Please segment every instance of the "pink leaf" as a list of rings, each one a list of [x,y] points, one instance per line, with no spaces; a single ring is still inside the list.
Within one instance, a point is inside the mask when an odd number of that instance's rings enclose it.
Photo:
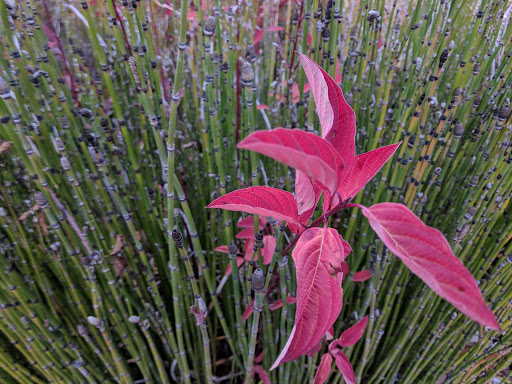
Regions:
[[[355,384],[355,375],[352,366],[344,352],[340,350],[337,350],[335,357],[335,361],[338,368],[342,374],[347,384]]]
[[[331,328],[327,331],[325,335],[325,339],[328,341],[333,339],[334,335],[334,328],[332,325]]]
[[[344,256],[340,233],[331,228],[312,228],[305,231],[297,243],[292,253],[296,265],[297,283],[297,306],[295,316],[295,323],[288,341],[271,369],[275,368],[282,363],[293,360],[309,351],[319,342],[334,323],[339,315],[342,305],[342,296],[341,281],[332,275],[333,269],[332,265],[339,265]]]
[[[315,356],[321,349],[322,347],[322,343],[320,340],[313,348],[306,352],[306,355],[310,357],[311,357]]]
[[[356,272],[352,278],[352,281],[355,282],[363,282],[371,278],[372,277],[372,273],[370,271],[366,270],[362,271],[360,271]]]
[[[255,367],[254,367],[256,372],[260,378],[263,384],[271,384],[271,380],[267,372],[259,365],[255,365]]]
[[[245,262],[244,258],[240,257],[237,257],[237,266],[240,267]],[[230,275],[232,270],[231,269],[231,264],[228,264],[226,269],[225,276],[229,276]]]
[[[404,205],[395,203],[380,203],[369,208],[357,205],[368,219],[372,227],[387,247],[401,259],[409,269],[419,277],[440,296],[447,300],[463,313],[475,321],[491,329],[499,330],[500,328],[493,313],[487,306],[473,277],[460,260],[453,254],[447,241],[443,234],[439,231],[426,225],[418,218]]]
[[[335,341],[339,346],[344,347],[348,347],[353,345],[357,343],[361,338],[365,330],[367,324],[368,316],[366,316],[359,321],[353,326],[344,331],[341,335],[339,339]]]
[[[322,384],[326,381],[328,376],[329,376],[331,370],[332,360],[332,356],[328,353],[326,353],[322,356],[321,361],[314,379],[314,384]]]
[[[272,26],[268,28],[267,27],[267,31],[271,32],[274,31],[283,31],[284,29],[283,27],[277,26]]]
[[[353,197],[371,180],[394,153],[401,143],[400,141],[399,143],[382,147],[376,149],[362,154],[355,157],[354,164],[347,176],[342,181],[338,190],[343,200],[346,200]]]
[[[252,228],[245,228],[235,236],[238,239],[251,239],[255,237],[254,229]]]
[[[269,303],[269,309],[272,311],[282,307],[282,300],[278,300],[271,303]],[[296,298],[288,294],[286,300],[287,304],[291,304],[296,303]]]
[[[259,110],[267,110],[270,108],[267,105],[263,104],[259,104],[255,107]]]
[[[356,128],[355,113],[345,100],[342,92],[340,88],[336,83],[321,67],[308,57],[299,53],[301,62],[309,81],[317,109],[319,112],[320,122],[322,129],[322,137],[332,143],[334,147],[340,154],[344,162],[346,173],[352,168],[355,156],[355,138]],[[330,104],[331,108],[323,107],[326,103]],[[332,118],[330,115],[332,110]]]
[[[262,39],[264,35],[265,30],[263,29],[257,30],[254,36],[254,39],[253,44],[255,44],[259,43]]]
[[[251,316],[253,312],[253,308],[252,308],[254,305],[254,299],[252,299],[252,304],[247,306],[242,316],[242,320],[245,321]]]
[[[261,250],[261,251],[263,258],[264,265],[268,265],[271,261],[276,247],[276,239],[271,235],[267,235],[263,237],[263,242],[264,246]]]
[[[306,222],[311,216],[317,204],[321,194],[321,190],[318,189],[312,182],[309,176],[300,171],[296,171],[295,188],[295,193],[297,202],[298,212],[299,216],[303,216]]]
[[[258,131],[253,133],[237,145],[240,148],[250,150],[263,154],[303,172],[320,183],[333,195],[338,187],[344,167],[343,161],[332,145],[322,138],[312,133],[305,132],[298,129],[287,129],[279,128],[271,131]]]
[[[238,221],[236,225],[240,228],[254,228],[254,216],[250,216]],[[258,224],[259,228],[257,229],[262,230],[264,227],[264,225],[263,221],[261,217],[259,217]]]
[[[229,253],[228,246],[226,245],[221,245],[223,246],[219,246],[215,248],[215,251],[225,253]]]
[[[238,190],[229,193],[215,200],[206,207],[209,208],[219,208],[234,211],[241,211],[253,214],[258,214],[264,216],[271,216],[278,220],[284,220],[294,222],[298,217],[296,203],[294,197],[291,193],[270,187],[262,186],[257,186]]]

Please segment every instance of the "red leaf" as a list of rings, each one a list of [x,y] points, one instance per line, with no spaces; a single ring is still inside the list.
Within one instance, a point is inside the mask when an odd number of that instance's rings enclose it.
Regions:
[[[245,262],[244,258],[240,257],[237,257],[237,266],[239,267]],[[226,269],[225,276],[229,276],[230,275],[232,270],[231,269],[231,264],[228,264]]]
[[[254,228],[254,216],[250,216],[238,221],[236,225],[240,228]],[[264,228],[264,224],[261,217],[259,217],[258,224],[259,228],[258,229],[260,230]]]
[[[346,173],[352,168],[355,156],[355,142],[356,124],[355,113],[345,100],[342,92],[340,88],[336,83],[321,67],[308,57],[302,54],[299,54],[301,62],[309,81],[317,109],[319,112],[320,122],[322,129],[322,137],[331,142],[343,159]],[[324,105],[330,104],[330,109]]]
[[[355,384],[355,375],[352,366],[344,352],[340,350],[337,350],[335,357],[335,361],[338,368],[342,374],[347,384]]]
[[[284,220],[294,222],[298,217],[296,203],[294,197],[291,193],[270,187],[262,186],[257,186],[238,190],[229,193],[215,200],[206,207],[209,208],[219,208],[234,211],[241,211],[253,214],[258,214],[264,216],[271,216],[278,220]]]
[[[320,340],[314,347],[307,352],[306,353],[307,356],[311,357],[315,356],[321,349],[322,347],[322,343]]]
[[[271,131],[258,131],[253,133],[241,142],[238,147],[263,154],[303,172],[320,183],[333,195],[338,187],[344,168],[343,161],[332,145],[322,138],[314,134],[297,129],[287,129],[279,128]]]
[[[252,314],[253,312],[253,308],[252,308],[254,305],[254,299],[252,299],[252,304],[247,306],[242,316],[242,321],[246,321]]]
[[[315,208],[320,198],[321,194],[321,190],[313,184],[309,176],[300,171],[296,171],[295,188],[295,192],[297,203],[299,217],[299,221],[306,223],[312,215]]]
[[[334,335],[334,328],[332,325],[331,328],[327,331],[325,335],[325,339],[328,341],[333,339]]]
[[[253,44],[255,44],[259,43],[262,39],[264,35],[265,30],[263,29],[257,30],[254,36],[254,39]]]
[[[332,265],[340,265],[344,256],[340,233],[331,228],[311,228],[304,232],[292,253],[296,265],[297,283],[297,305],[295,317],[295,323],[288,341],[271,369],[275,368],[282,363],[293,360],[309,351],[320,341],[336,320],[341,310],[342,304],[342,296],[341,281],[332,275],[333,269]]]
[[[368,208],[363,206],[353,205],[362,208],[364,214],[369,220],[371,226],[389,249],[399,257],[411,271],[419,277],[440,296],[447,300],[463,313],[475,321],[491,329],[499,330],[500,328],[493,313],[487,306],[473,277],[460,260],[453,254],[447,241],[443,234],[439,231],[426,225],[418,218],[404,205],[395,203],[381,203]]]
[[[267,105],[263,104],[259,104],[256,106],[257,110],[267,110],[270,108]]]
[[[370,271],[366,270],[362,271],[360,271],[356,272],[352,278],[352,281],[355,282],[363,282],[371,278],[372,277],[372,273]]]
[[[367,324],[368,316],[366,316],[359,321],[353,326],[344,331],[341,335],[339,339],[333,342],[342,347],[348,347],[353,345],[357,343],[361,338],[365,330]],[[328,348],[331,349],[331,346]]]
[[[282,307],[282,300],[278,300],[271,303],[269,303],[269,309],[272,311]],[[291,304],[296,303],[297,299],[289,294],[288,293],[286,301],[288,303],[286,304]]]
[[[399,143],[382,147],[376,149],[359,155],[355,157],[354,164],[350,171],[342,181],[338,191],[344,201],[355,196],[377,173],[395,152],[402,142]]]
[[[314,379],[314,383],[312,384],[323,384],[327,379],[330,373],[332,364],[332,356],[328,353],[326,353],[322,356],[321,361]]]
[[[226,245],[221,245],[223,246],[219,246],[215,248],[215,251],[225,253],[229,253],[228,248],[228,246]]]
[[[255,237],[254,229],[252,228],[245,228],[235,236],[238,239],[251,239]]]
[[[267,235],[263,237],[263,242],[264,246],[265,247],[261,248],[261,251],[263,258],[264,265],[268,265],[271,261],[276,247],[276,239],[271,235]]]
[[[271,384],[271,380],[267,372],[259,365],[255,365],[255,367],[254,367],[256,372],[259,376],[263,384]]]

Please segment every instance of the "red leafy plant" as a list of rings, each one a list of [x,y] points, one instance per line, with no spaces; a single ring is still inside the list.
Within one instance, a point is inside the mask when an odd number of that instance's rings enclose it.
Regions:
[[[266,186],[255,186],[231,192],[213,201],[207,208],[218,208],[267,216],[286,221],[289,228],[296,236],[289,248],[295,245],[292,254],[297,276],[297,294],[295,323],[289,338],[272,368],[306,354],[317,353],[321,348],[321,341],[327,333],[332,338],[331,328],[341,312],[342,304],[342,282],[348,269],[344,260],[352,249],[337,231],[327,226],[327,218],[345,208],[359,207],[383,243],[435,292],[473,320],[491,329],[500,329],[493,313],[487,306],[473,277],[451,250],[448,242],[441,232],[424,224],[405,205],[394,203],[382,203],[369,207],[350,203],[351,199],[369,182],[392,156],[401,143],[381,147],[359,155],[355,155],[355,136],[356,132],[355,113],[344,99],[341,89],[325,71],[308,57],[301,54],[300,59],[308,79],[316,107],[322,132],[321,137],[303,130],[278,128],[270,131],[256,131],[239,143],[239,148],[261,153],[296,169],[295,194]],[[351,364],[340,348],[352,345],[362,336],[366,325],[366,317],[343,333],[340,338],[331,342],[327,353],[323,355],[314,383],[323,383],[329,375],[333,358],[347,383],[356,383]],[[322,193],[324,197],[323,212],[319,218],[308,224]],[[369,271],[360,271],[354,275],[354,281],[364,281],[372,276]]]

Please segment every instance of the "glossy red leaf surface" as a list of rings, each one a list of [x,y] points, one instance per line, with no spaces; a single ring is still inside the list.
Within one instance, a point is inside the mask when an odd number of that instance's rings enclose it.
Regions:
[[[363,282],[371,278],[372,277],[372,273],[369,271],[367,270],[363,270],[365,271],[360,271],[356,272],[352,278],[352,281],[357,282]]]
[[[258,214],[264,216],[271,216],[278,220],[284,220],[294,222],[298,217],[296,203],[293,194],[288,192],[273,188],[264,186],[257,186],[234,191],[218,198],[208,205],[207,208],[218,208],[233,211],[241,211],[253,214]]]
[[[343,200],[346,200],[353,197],[371,180],[394,153],[401,143],[385,146],[356,156],[354,163],[348,174],[342,181],[338,190]]]
[[[356,123],[355,113],[345,100],[341,89],[336,83],[324,70],[308,57],[302,54],[299,54],[301,62],[309,81],[319,116],[322,129],[322,137],[331,142],[342,158],[345,164],[346,172],[350,170],[353,164],[355,155],[355,145]],[[329,104],[330,108],[324,105]]]
[[[448,242],[441,232],[426,225],[418,218],[404,205],[395,203],[381,203],[368,208],[358,205],[369,220],[372,227],[388,248],[401,259],[410,270],[424,281],[435,292],[455,306],[458,310],[477,322],[491,329],[500,329],[493,313],[487,306],[473,277],[451,250]]]
[[[263,154],[296,169],[313,178],[321,184],[333,195],[336,191],[340,182],[344,168],[344,164],[340,155],[329,142],[314,134],[297,129],[289,129],[280,128],[269,131],[258,131],[253,133],[238,144],[239,148],[250,150]]]
[[[336,365],[342,374],[347,384],[355,384],[355,375],[352,366],[344,352],[338,349],[335,354],[335,359]]]
[[[314,384],[323,384],[327,379],[331,370],[332,362],[332,357],[329,353],[325,353],[322,357],[316,374],[314,378]]]
[[[288,341],[272,368],[273,369],[282,363],[293,360],[309,351],[320,341],[336,320],[341,310],[342,304],[342,298],[341,279],[332,275],[334,271],[333,266],[340,266],[344,256],[343,246],[341,237],[336,230],[329,228],[310,228],[300,237],[292,253],[293,258],[296,265],[297,283],[297,304],[295,316],[295,323]]]

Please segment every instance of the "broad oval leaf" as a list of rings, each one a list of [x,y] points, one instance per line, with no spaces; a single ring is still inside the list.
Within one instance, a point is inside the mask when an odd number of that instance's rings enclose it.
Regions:
[[[282,363],[291,361],[311,350],[320,341],[336,320],[341,310],[342,304],[342,297],[341,280],[331,274],[334,273],[332,264],[340,265],[344,256],[341,236],[334,229],[328,228],[321,229],[312,227],[304,232],[293,251],[292,256],[296,264],[297,284],[297,304],[295,316],[295,323],[288,341],[272,368],[273,369]]]
[[[298,217],[296,203],[293,194],[282,190],[264,186],[256,186],[234,191],[218,198],[208,205],[207,208],[218,208],[233,211],[238,211],[265,216],[271,216],[278,220],[285,220],[289,222],[295,222]]]
[[[376,149],[356,156],[355,159],[354,164],[347,175],[342,181],[338,191],[342,199],[346,200],[355,196],[377,173],[395,152],[402,142],[382,147]]]
[[[322,357],[316,374],[314,379],[314,383],[312,384],[323,384],[327,379],[330,373],[332,364],[332,357],[329,353],[325,353]]]
[[[314,134],[297,129],[289,129],[280,128],[269,131],[258,131],[253,133],[238,144],[239,148],[250,150],[263,154],[298,170],[318,181],[331,195],[335,194],[340,182],[344,168],[344,164],[342,159],[339,154],[329,142]]]
[[[355,379],[355,375],[351,364],[344,352],[340,350],[336,350],[335,359],[336,365],[342,374],[347,384],[355,384],[356,380]]]
[[[308,57],[302,54],[299,54],[302,65],[308,78],[319,115],[322,128],[322,137],[331,142],[342,158],[345,164],[346,172],[350,170],[354,162],[355,152],[356,117],[354,112],[344,98],[342,90],[336,83],[321,67]],[[330,109],[324,105],[330,103]]]
[[[358,205],[353,205],[362,208],[364,214],[369,220],[371,226],[389,249],[399,257],[411,271],[419,277],[440,296],[450,302],[460,311],[475,321],[491,329],[500,330],[499,326],[492,311],[488,308],[473,277],[463,264],[452,252],[448,242],[441,232],[426,225],[418,218],[404,205],[395,203],[380,203],[369,208]]]

